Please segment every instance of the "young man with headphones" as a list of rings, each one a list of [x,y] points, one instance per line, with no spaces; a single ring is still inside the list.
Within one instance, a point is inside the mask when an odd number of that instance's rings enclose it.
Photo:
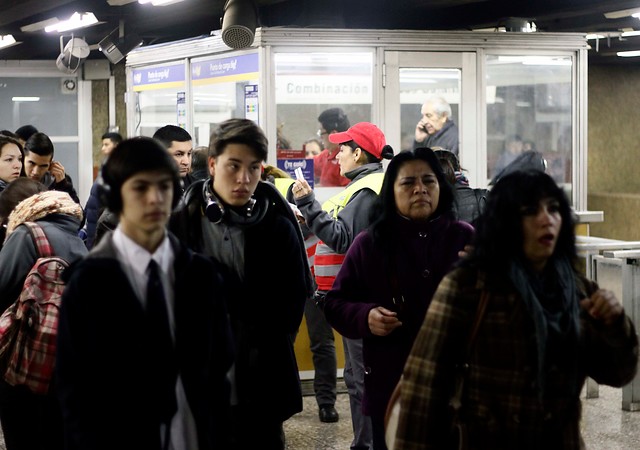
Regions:
[[[302,410],[302,396],[298,369],[293,348],[293,338],[300,325],[306,300],[312,294],[314,286],[309,269],[301,231],[289,205],[272,184],[261,180],[263,165],[267,158],[268,142],[262,130],[251,120],[234,118],[220,123],[210,142],[208,158],[209,179],[194,182],[184,194],[180,207],[171,218],[170,229],[192,249],[210,256],[226,269],[225,279],[230,317],[236,344],[236,359],[229,375],[232,387],[231,408],[231,439],[224,448],[228,450],[251,448],[277,450],[285,448],[283,422]]]
[[[213,417],[227,417],[230,391],[226,375],[233,359],[233,346],[220,273],[211,260],[190,250],[165,228],[171,213],[181,197],[181,185],[178,169],[171,156],[158,141],[146,136],[123,140],[113,151],[104,166],[99,186],[101,198],[118,217],[118,226],[101,240],[83,260],[71,267],[60,311],[56,368],[56,382],[64,418],[65,441],[70,448],[114,449],[122,447],[124,441],[128,448],[187,449],[225,448],[227,424]]]

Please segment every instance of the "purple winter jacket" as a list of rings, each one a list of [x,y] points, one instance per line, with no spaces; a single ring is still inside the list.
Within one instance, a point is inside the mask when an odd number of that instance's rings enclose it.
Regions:
[[[422,323],[434,292],[442,279],[452,268],[458,258],[458,252],[471,242],[474,232],[472,225],[442,216],[426,222],[414,222],[399,216],[394,224],[394,236],[396,240],[391,254],[386,254],[379,246],[375,246],[370,232],[366,230],[357,235],[348,252],[331,290],[327,294],[324,312],[329,323],[343,336],[354,339],[363,338],[363,352],[365,371],[365,391],[362,403],[364,414],[383,417],[391,393],[400,377],[407,357]],[[368,325],[368,312],[377,305],[398,312],[403,325],[384,337],[372,335]],[[393,301],[393,297],[403,297],[404,301],[400,311]],[[397,283],[392,281],[395,276]]]

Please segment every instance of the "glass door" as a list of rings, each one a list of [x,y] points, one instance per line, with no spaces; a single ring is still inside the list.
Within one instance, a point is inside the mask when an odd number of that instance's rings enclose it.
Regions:
[[[416,127],[425,111],[429,114],[430,107],[422,111],[424,103],[448,104],[451,113],[447,120],[452,122],[457,130],[459,156],[462,167],[466,170],[471,183],[475,186],[486,182],[477,174],[486,173],[486,159],[484,155],[484,146],[479,145],[478,133],[479,127],[476,70],[476,54],[472,52],[406,52],[388,51],[384,53],[385,136],[396,152],[413,147],[416,136]],[[449,138],[442,142],[446,145],[438,145],[437,136],[445,132],[444,128],[453,126],[440,123],[426,128],[427,133],[436,137],[435,145],[445,148],[451,145],[451,131],[447,132]]]

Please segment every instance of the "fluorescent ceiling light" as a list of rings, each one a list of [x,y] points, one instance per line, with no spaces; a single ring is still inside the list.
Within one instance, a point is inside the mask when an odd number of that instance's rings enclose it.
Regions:
[[[18,43],[13,36],[13,35],[9,34],[7,35],[0,35],[0,48],[5,48],[14,45]]]
[[[87,27],[98,23],[97,19],[93,13],[81,13],[76,12],[68,19],[45,27],[45,32],[62,32]]]
[[[632,9],[621,10],[604,13],[604,16],[608,19],[617,19],[625,17],[631,16],[637,13],[640,13],[640,8],[634,8]]]
[[[57,24],[61,21],[56,17],[52,17],[52,18],[26,25],[20,28],[21,32],[35,32],[43,30],[48,26]]]
[[[640,50],[637,50],[633,51],[627,51],[617,52],[617,56],[622,57],[636,57],[640,56]]]
[[[40,101],[40,97],[21,97],[15,96],[17,97],[12,97],[12,101],[15,102],[36,102]]]
[[[137,1],[141,4],[146,4],[150,3],[154,6],[163,6],[167,5],[184,1],[185,0],[139,0]]]
[[[591,34],[587,34],[586,37],[587,40],[597,39],[601,39],[605,38],[605,35],[601,34],[593,33]]]
[[[640,31],[626,31],[628,32],[624,32],[620,35],[623,37],[639,36],[640,35]]]
[[[524,65],[544,65],[549,66],[553,65],[562,66],[571,66],[572,62],[570,58],[566,57],[542,56],[520,56],[498,55],[498,62],[509,63],[520,63]]]

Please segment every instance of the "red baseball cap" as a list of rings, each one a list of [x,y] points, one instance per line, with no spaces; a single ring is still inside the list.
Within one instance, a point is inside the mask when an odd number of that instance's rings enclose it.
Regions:
[[[368,122],[359,122],[348,129],[348,131],[329,134],[329,141],[335,144],[342,144],[350,141],[354,141],[364,150],[373,155],[378,159],[382,160],[382,152],[383,148],[386,144],[386,140],[384,134],[376,125]]]

